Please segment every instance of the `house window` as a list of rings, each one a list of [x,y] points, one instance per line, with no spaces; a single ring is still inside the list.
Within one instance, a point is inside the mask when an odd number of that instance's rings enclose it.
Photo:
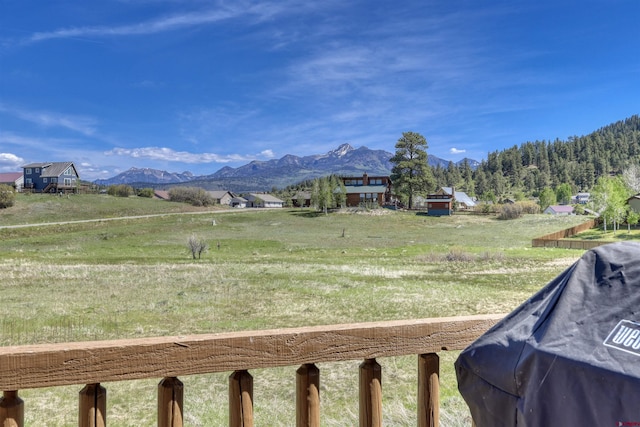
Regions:
[[[69,169],[65,170],[64,175],[72,175],[71,168],[67,168]]]
[[[360,193],[360,200],[361,202],[366,201],[377,201],[377,194],[375,193]]]
[[[26,184],[32,184],[32,179],[30,178],[26,178],[25,181]]]
[[[71,179],[69,178],[64,178],[64,186],[71,186]]]
[[[40,168],[35,168],[35,172],[36,174],[40,173]]]
[[[43,183],[47,183],[48,182],[48,178],[44,177],[46,178],[43,178]]]
[[[30,168],[26,168],[25,170],[25,174],[29,175],[32,174],[32,169]]]

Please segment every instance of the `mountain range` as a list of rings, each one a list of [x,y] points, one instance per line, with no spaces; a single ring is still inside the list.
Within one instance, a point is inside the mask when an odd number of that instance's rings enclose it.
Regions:
[[[390,175],[392,167],[390,160],[393,154],[383,150],[371,150],[364,146],[356,149],[348,144],[342,144],[337,148],[326,153],[301,157],[289,154],[279,159],[264,161],[254,161],[236,168],[226,166],[211,175],[196,176],[189,172],[175,173],[146,168],[132,168],[112,178],[93,181],[99,185],[109,185],[124,184],[160,188],[178,185],[198,186],[210,190],[227,190],[236,192],[259,191],[268,191],[274,188],[282,188],[307,180],[331,174],[346,176],[358,176],[366,173],[372,176],[379,175]],[[428,162],[430,166],[447,168],[449,161],[428,154]],[[464,159],[454,164],[460,165],[466,160],[473,170],[480,164],[474,160]]]

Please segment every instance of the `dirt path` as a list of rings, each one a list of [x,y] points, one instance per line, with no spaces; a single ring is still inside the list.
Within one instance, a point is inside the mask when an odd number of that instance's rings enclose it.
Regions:
[[[52,222],[9,225],[0,226],[0,229],[9,229],[60,225],[84,223],[101,222],[122,220],[137,219],[168,216],[185,215],[199,215],[212,214],[246,212],[258,212],[269,208],[253,208],[251,209],[228,209],[212,211],[196,212],[163,213],[159,214],[152,214],[129,216],[107,218],[103,218],[80,220],[76,220]]]

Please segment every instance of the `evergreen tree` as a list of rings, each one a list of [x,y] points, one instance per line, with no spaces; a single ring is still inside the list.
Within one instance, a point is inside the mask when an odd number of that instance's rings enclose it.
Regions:
[[[404,132],[395,145],[396,150],[395,154],[390,160],[393,165],[391,179],[394,184],[397,193],[404,196],[408,201],[409,210],[413,207],[413,200],[416,195],[425,194],[433,188],[433,178],[430,167],[427,162],[428,158],[426,151],[428,147],[426,139],[421,135],[413,132]]]

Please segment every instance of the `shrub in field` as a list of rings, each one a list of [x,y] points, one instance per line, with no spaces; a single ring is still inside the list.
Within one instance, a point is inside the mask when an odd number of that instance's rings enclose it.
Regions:
[[[494,213],[495,213],[496,205],[491,203],[482,202],[478,204],[474,207],[474,211],[485,214]]]
[[[107,194],[118,197],[128,197],[134,194],[134,191],[132,187],[124,184],[118,184],[120,185],[115,185],[109,186],[107,190]]]
[[[13,188],[9,186],[4,184],[0,184],[0,209],[8,208],[14,205],[15,201],[15,193]]]
[[[540,212],[540,207],[537,203],[529,201],[521,201],[516,203],[521,206],[523,214],[539,214]]]
[[[194,206],[208,206],[212,205],[216,202],[211,195],[201,188],[195,187],[174,187],[169,190],[170,201],[189,203]]]
[[[152,198],[154,194],[154,190],[151,188],[141,188],[143,189],[138,189],[137,194],[140,197]]]
[[[518,203],[513,204],[506,204],[502,206],[498,215],[498,219],[508,220],[512,219],[516,219],[522,216],[523,212],[523,207]]]

